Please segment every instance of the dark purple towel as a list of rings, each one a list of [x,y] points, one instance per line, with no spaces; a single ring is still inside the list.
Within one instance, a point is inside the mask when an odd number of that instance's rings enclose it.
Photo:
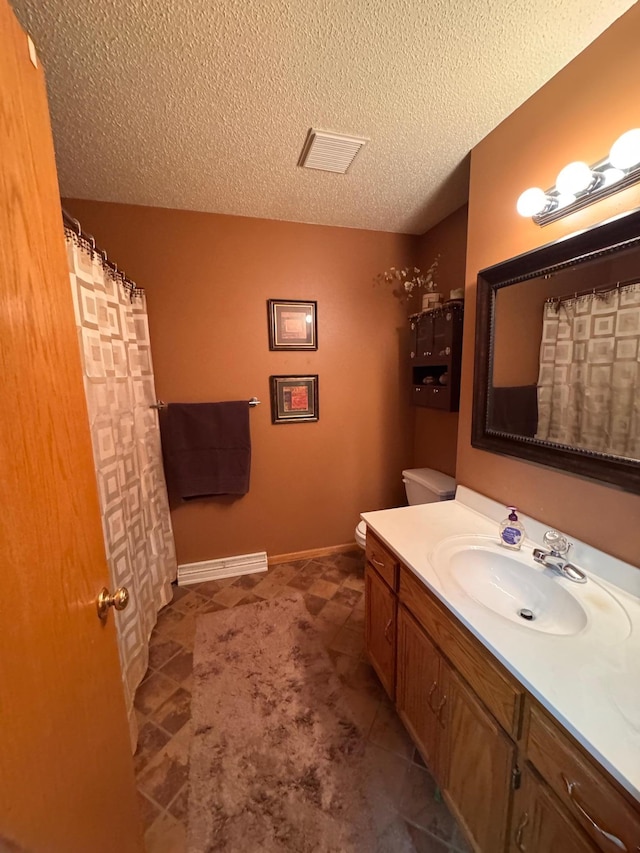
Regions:
[[[538,420],[537,391],[537,385],[528,385],[524,386],[504,387],[493,387],[489,411],[489,427],[493,430],[524,437],[534,437],[536,433]]]
[[[160,419],[162,446],[169,491],[185,500],[215,495],[245,495],[249,489],[251,450],[248,400],[216,403],[169,404]]]

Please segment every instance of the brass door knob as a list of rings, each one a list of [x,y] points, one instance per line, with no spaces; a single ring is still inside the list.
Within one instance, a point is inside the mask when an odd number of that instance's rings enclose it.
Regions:
[[[97,609],[99,618],[102,619],[106,618],[109,608],[113,606],[115,610],[120,611],[125,609],[129,603],[130,597],[129,593],[126,587],[118,588],[112,595],[105,586],[99,594],[97,600]]]

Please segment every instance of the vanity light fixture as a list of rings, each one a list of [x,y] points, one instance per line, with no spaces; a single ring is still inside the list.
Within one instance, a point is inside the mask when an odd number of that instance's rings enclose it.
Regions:
[[[564,167],[557,176],[555,186],[545,191],[535,186],[524,191],[518,199],[516,207],[519,214],[525,217],[531,217],[535,223],[542,226],[559,219],[594,202],[630,186],[640,181],[640,128],[635,128],[621,135],[614,143],[607,157],[590,166],[582,161],[575,161]]]

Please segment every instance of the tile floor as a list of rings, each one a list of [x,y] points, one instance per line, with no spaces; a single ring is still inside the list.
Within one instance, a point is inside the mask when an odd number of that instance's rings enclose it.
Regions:
[[[193,646],[196,616],[271,598],[295,590],[303,592],[308,610],[314,616],[334,666],[345,687],[352,709],[388,782],[389,790],[412,838],[417,853],[440,853],[469,850],[445,805],[439,799],[435,785],[367,661],[364,651],[364,558],[361,551],[271,566],[267,573],[174,588],[174,600],[161,611],[150,642],[150,667],[135,696],[139,725],[139,744],[134,758],[147,853],[185,853]]]

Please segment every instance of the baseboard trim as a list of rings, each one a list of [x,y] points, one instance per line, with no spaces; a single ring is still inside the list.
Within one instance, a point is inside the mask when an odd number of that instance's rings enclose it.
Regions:
[[[265,551],[255,553],[215,559],[188,564],[178,565],[177,582],[179,586],[183,586],[207,581],[256,573],[266,572],[268,568],[267,555]]]
[[[355,540],[348,543],[332,546],[307,550],[272,556],[267,557],[269,565],[280,563],[326,556],[334,554],[344,553],[356,550],[360,550]]]

